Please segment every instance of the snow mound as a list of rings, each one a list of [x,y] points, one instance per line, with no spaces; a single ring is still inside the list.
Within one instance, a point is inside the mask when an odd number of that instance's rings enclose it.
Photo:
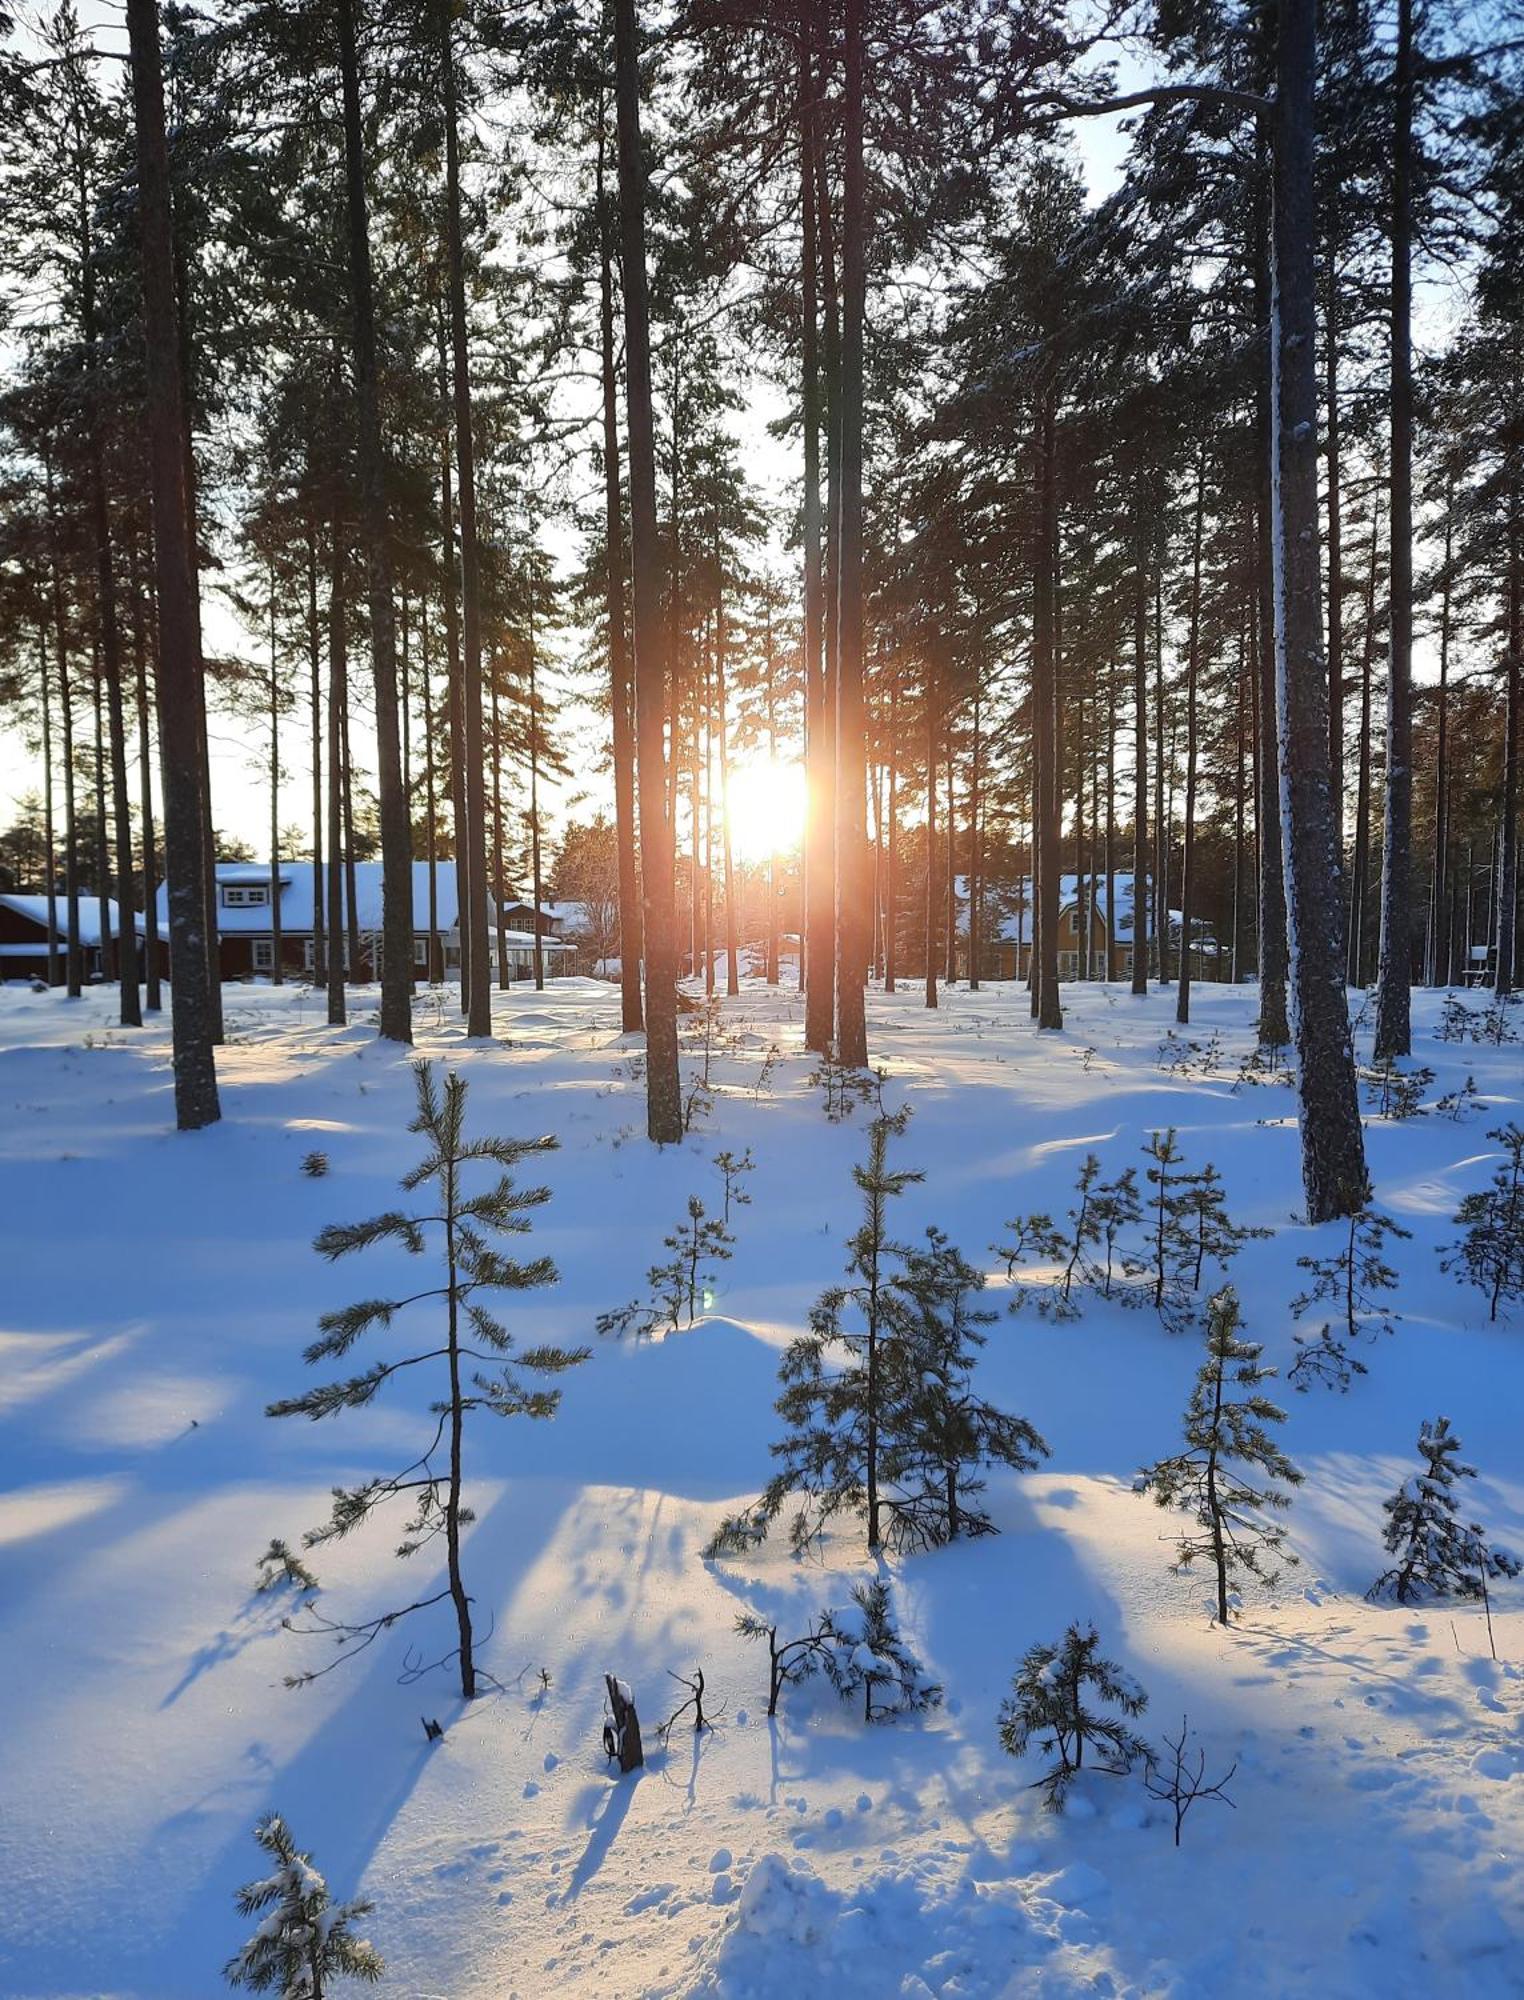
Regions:
[[[758,1858],[735,1901],[729,1921],[711,1942],[694,1983],[686,1989],[690,2000],[770,2000],[804,1991],[828,1991],[834,2000],[921,2000],[928,1995],[1042,1996],[1044,2000],[1099,1988],[1068,1961],[1068,1931],[1053,1891],[1061,1885],[1063,1902],[1072,1906],[1108,1891],[1104,1876],[1080,1862],[1041,1890],[1047,1906],[1028,1904],[1018,1885],[968,1879],[930,1881],[922,1868],[889,1869],[841,1891],[826,1884],[805,1864],[770,1852]]]

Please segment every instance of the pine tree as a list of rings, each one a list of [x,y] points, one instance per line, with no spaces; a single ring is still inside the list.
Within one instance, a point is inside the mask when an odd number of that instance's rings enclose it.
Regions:
[[[1251,1485],[1240,1468],[1262,1472],[1268,1482],[1298,1485],[1303,1477],[1274,1442],[1267,1426],[1285,1421],[1283,1411],[1256,1391],[1276,1371],[1259,1366],[1260,1345],[1239,1339],[1240,1313],[1236,1293],[1230,1285],[1214,1296],[1208,1306],[1207,1353],[1182,1420],[1186,1449],[1143,1470],[1137,1490],[1151,1492],[1159,1507],[1183,1510],[1195,1524],[1177,1542],[1176,1573],[1186,1570],[1200,1557],[1210,1556],[1215,1573],[1218,1621],[1229,1623],[1229,1575],[1241,1570],[1273,1583],[1274,1575],[1263,1568],[1263,1556],[1280,1551],[1286,1530],[1265,1518],[1265,1511],[1285,1508],[1290,1501],[1277,1484]],[[1230,1401],[1233,1384],[1250,1393]]]
[[[1424,1468],[1383,1504],[1387,1520],[1383,1538],[1385,1549],[1399,1560],[1376,1580],[1366,1595],[1372,1599],[1389,1598],[1400,1604],[1450,1596],[1485,1600],[1488,1577],[1512,1578],[1520,1573],[1521,1563],[1505,1549],[1489,1544],[1479,1523],[1464,1524],[1458,1519],[1457,1479],[1477,1477],[1476,1468],[1460,1459],[1461,1442],[1451,1431],[1447,1417],[1422,1422],[1417,1444]]]
[[[1362,1338],[1390,1334],[1399,1315],[1380,1296],[1397,1288],[1397,1273],[1383,1255],[1387,1237],[1408,1240],[1412,1233],[1369,1204],[1349,1218],[1340,1252],[1329,1258],[1300,1257],[1297,1267],[1310,1273],[1312,1284],[1292,1302],[1292,1314],[1299,1319],[1316,1304],[1327,1303],[1336,1309],[1339,1324],[1325,1323],[1315,1339],[1299,1333],[1295,1338],[1301,1350],[1287,1380],[1302,1391],[1316,1378],[1346,1391],[1353,1375],[1368,1372],[1352,1350]]]
[[[827,1677],[843,1701],[862,1694],[864,1722],[873,1722],[895,1714],[921,1712],[940,1703],[942,1688],[929,1681],[895,1625],[887,1581],[880,1578],[852,1586],[851,1599],[855,1614],[827,1611],[822,1622],[827,1641],[823,1661]]]
[[[1070,1790],[1084,1763],[1087,1746],[1110,1757],[1098,1768],[1117,1774],[1148,1755],[1148,1745],[1126,1725],[1145,1711],[1148,1698],[1134,1679],[1116,1664],[1099,1655],[1099,1638],[1095,1625],[1070,1624],[1060,1644],[1035,1644],[1025,1655],[999,1712],[999,1738],[1006,1753],[1020,1758],[1035,1740],[1044,1755],[1058,1754],[1058,1764],[1039,1781],[1047,1811],[1062,1813]],[[1087,1705],[1086,1694],[1092,1688],[1098,1699],[1121,1711],[1119,1716],[1108,1715]]]
[[[279,1994],[279,2000],[324,2000],[333,1979],[351,1979],[376,1984],[385,1969],[376,1947],[354,1934],[354,1925],[374,1909],[368,1899],[333,1905],[324,1877],[313,1867],[309,1854],[299,1851],[282,1816],[272,1812],[254,1828],[254,1838],[274,1863],[271,1874],[243,1886],[235,1893],[239,1915],[262,1917],[255,1933],[225,1968],[224,1975],[230,1986]]]
[[[1489,1187],[1464,1197],[1453,1221],[1466,1232],[1441,1258],[1441,1269],[1456,1274],[1488,1295],[1490,1320],[1496,1321],[1500,1304],[1524,1299],[1524,1128],[1512,1122],[1487,1134],[1502,1145],[1507,1156],[1504,1164],[1495,1172]]]
[[[900,1381],[885,1454],[885,1476],[892,1489],[890,1539],[898,1546],[927,1546],[995,1532],[992,1521],[975,1502],[986,1482],[975,1476],[980,1468],[999,1463],[1018,1471],[1031,1471],[1050,1449],[1030,1421],[1004,1413],[976,1394],[971,1383],[976,1355],[996,1314],[975,1304],[986,1282],[938,1228],[928,1228],[926,1248],[908,1251],[903,1270],[892,1279],[900,1341],[895,1364]]]
[[[516,1349],[513,1335],[483,1302],[483,1294],[532,1290],[557,1282],[556,1266],[545,1256],[522,1263],[503,1255],[489,1239],[530,1231],[529,1212],[549,1199],[548,1188],[517,1188],[511,1170],[528,1157],[554,1149],[555,1140],[466,1139],[464,1125],[467,1085],[456,1073],[447,1074],[442,1098],[428,1062],[413,1064],[418,1109],[408,1129],[424,1136],[430,1149],[401,1182],[406,1193],[430,1184],[438,1202],[421,1215],[392,1210],[365,1222],[326,1226],[314,1243],[319,1254],[331,1261],[379,1243],[399,1243],[413,1255],[426,1255],[430,1231],[441,1231],[442,1283],[401,1299],[368,1299],[322,1316],[321,1337],[304,1351],[309,1364],[342,1357],[366,1334],[388,1331],[403,1308],[439,1299],[445,1304],[442,1342],[268,1406],[267,1415],[319,1419],[371,1404],[383,1387],[420,1364],[443,1364],[432,1435],[421,1456],[395,1474],[374,1477],[353,1488],[334,1488],[331,1519],[304,1537],[308,1549],[352,1532],[386,1502],[407,1494],[413,1510],[397,1553],[407,1557],[442,1534],[447,1550],[447,1587],[438,1592],[358,1625],[321,1620],[295,1630],[329,1632],[342,1648],[361,1649],[402,1618],[448,1598],[456,1611],[461,1696],[471,1700],[477,1690],[471,1611],[461,1569],[461,1532],[475,1517],[462,1500],[464,1419],[479,1408],[501,1416],[553,1417],[561,1390],[536,1385],[524,1377],[554,1377],[587,1359],[589,1351],[541,1344]],[[478,1161],[504,1170],[491,1186],[475,1196],[463,1192],[463,1170]],[[447,1467],[436,1467],[435,1454],[447,1443]],[[317,1677],[311,1671],[291,1678],[293,1686]],[[469,1362],[485,1364],[466,1378]]]
[[[1102,1296],[1109,1299],[1119,1266],[1123,1261],[1119,1250],[1125,1235],[1142,1221],[1142,1207],[1137,1185],[1136,1169],[1128,1167],[1112,1181],[1101,1183],[1096,1190],[1092,1205],[1092,1214],[1102,1252],[1099,1268]]]
[[[863,1195],[863,1222],[848,1241],[850,1284],[829,1288],[811,1310],[809,1332],[788,1345],[780,1364],[781,1393],[775,1406],[790,1430],[771,1450],[781,1465],[754,1508],[721,1524],[706,1553],[734,1553],[761,1542],[792,1494],[801,1498],[789,1535],[796,1554],[815,1542],[839,1512],[865,1515],[868,1549],[876,1553],[884,1542],[884,1460],[900,1374],[898,1302],[890,1286],[889,1261],[904,1254],[888,1235],[887,1204],[923,1175],[888,1167],[889,1142],[903,1134],[910,1114],[905,1109],[871,1121],[868,1163],[853,1167],[853,1179]]]

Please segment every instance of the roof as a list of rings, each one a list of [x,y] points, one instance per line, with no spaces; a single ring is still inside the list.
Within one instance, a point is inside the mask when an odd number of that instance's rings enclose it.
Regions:
[[[7,893],[0,894],[0,904],[37,925],[42,935],[39,946],[45,950],[49,919],[49,897],[45,894]],[[94,895],[83,895],[78,898],[80,942],[93,948],[101,943],[100,902]],[[63,941],[67,932],[67,897],[60,890],[53,899],[58,938]],[[120,935],[122,920],[119,906],[115,900],[107,898],[106,909],[112,935]],[[133,911],[133,922],[139,931],[143,930],[144,917]]]
[[[1001,941],[1030,943],[1032,924],[1033,884],[1030,875],[1021,879],[1020,890],[1007,885],[990,888],[989,896],[997,911],[995,935]],[[1116,923],[1112,938],[1118,944],[1131,943],[1133,916],[1133,873],[1117,870],[1112,877],[1116,906]],[[1093,896],[1094,906],[1105,923],[1107,915],[1106,878],[1101,871],[1085,871],[1086,896]],[[1060,875],[1060,914],[1075,906],[1081,877],[1071,871]],[[968,894],[967,877],[955,877],[955,890],[960,902],[966,903]]]
[[[309,861],[283,861],[277,866],[281,885],[280,917],[283,933],[311,932],[314,927],[313,864]],[[357,926],[361,932],[377,932],[382,927],[382,863],[371,861],[354,863]],[[220,935],[269,934],[272,926],[269,904],[228,907],[219,900],[217,915]],[[457,917],[456,873],[454,861],[435,862],[437,924],[441,931],[451,928]],[[260,887],[269,885],[272,873],[268,863],[220,862],[215,865],[218,886]],[[423,933],[429,929],[429,863],[412,862],[413,931]],[[167,922],[167,890],[162,885],[157,895],[161,924]]]

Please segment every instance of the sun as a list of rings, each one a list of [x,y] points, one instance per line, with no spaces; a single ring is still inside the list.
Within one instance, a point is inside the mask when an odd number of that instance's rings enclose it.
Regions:
[[[799,847],[804,831],[806,788],[802,764],[778,761],[765,757],[734,765],[729,773],[728,818],[733,852],[738,860],[754,864]]]

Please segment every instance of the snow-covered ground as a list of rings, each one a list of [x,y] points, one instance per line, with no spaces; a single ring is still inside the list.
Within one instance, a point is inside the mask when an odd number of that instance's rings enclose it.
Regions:
[[[1347,1396],[1286,1394],[1285,1446],[1307,1476],[1287,1519],[1299,1562],[1226,1633],[1208,1620],[1206,1579],[1171,1576],[1170,1520],[1131,1489],[1136,1468],[1172,1449],[1201,1344],[1141,1313],[1092,1306],[1073,1324],[1002,1314],[980,1366],[985,1393],[1034,1420],[1054,1449],[1041,1474],[990,1480],[998,1538],[889,1564],[906,1633],[947,1698],[928,1718],[866,1729],[817,1683],[765,1720],[766,1660],[732,1630],[745,1607],[796,1625],[867,1572],[852,1537],[799,1564],[782,1547],[706,1566],[699,1552],[717,1520],[768,1476],[777,1352],[841,1268],[867,1114],[829,1124],[803,1052],[798,999],[753,986],[728,1007],[714,1110],[683,1146],[654,1153],[611,988],[575,981],[497,996],[497,1043],[468,1045],[450,1011],[419,1003],[419,1051],[460,1065],[474,1132],[559,1135],[532,1244],[560,1265],[558,1288],[508,1302],[518,1330],[598,1346],[551,1424],[473,1420],[467,1579],[482,1610],[482,1663],[505,1685],[463,1712],[446,1672],[405,1678],[451,1643],[442,1614],[428,1611],[303,1691],[280,1680],[330,1655],[279,1628],[286,1602],[251,1594],[258,1551],[323,1519],[328,1491],[412,1455],[420,1400],[405,1376],[373,1408],[319,1424],[265,1417],[266,1402],[307,1386],[301,1351],[322,1311],[386,1288],[386,1253],[326,1265],[310,1248],[318,1227],[386,1209],[417,1152],[407,1058],[375,1042],[368,1014],[337,1032],[299,989],[229,988],[222,1125],[196,1136],[173,1133],[166,1028],[113,1029],[109,998],[0,993],[0,1549],[0,1994],[206,2000],[243,1935],[231,1891],[259,1870],[250,1826],[278,1806],[340,1895],[368,1894],[390,1993],[469,2000],[570,1995],[855,1996],[1491,1996],[1524,1992],[1524,1584],[1496,1589],[1497,1666],[1474,1607],[1372,1608],[1383,1499],[1413,1467],[1420,1419],[1446,1413],[1482,1472],[1465,1502],[1502,1543],[1524,1549],[1524,1326],[1486,1324],[1484,1303],[1438,1269],[1457,1202],[1492,1170],[1487,1127],[1521,1113],[1521,1050],[1435,1041],[1435,1003],[1420,997],[1415,1057],[1439,1071],[1432,1096],[1473,1074],[1487,1104],[1462,1123],[1435,1115],[1367,1127],[1378,1201],[1414,1233],[1396,1248],[1403,1320]],[[1235,1265],[1249,1335],[1287,1365],[1300,1254],[1333,1246],[1301,1224],[1293,1098],[1283,1084],[1231,1086],[1251,1041],[1252,993],[1201,989],[1193,1040],[1222,1039],[1211,1074],[1175,1075],[1158,1061],[1174,998],[1068,988],[1066,1032],[1038,1037],[1013,987],[921,1006],[915,993],[870,999],[871,1045],[914,1114],[897,1163],[926,1170],[892,1217],[902,1238],[935,1221],[984,1269],[1010,1215],[1065,1208],[1083,1154],[1141,1167],[1144,1136],[1173,1123],[1191,1163],[1217,1162],[1237,1218],[1274,1228]],[[995,1714],[1021,1652],[1085,1617],[1152,1697],[1141,1728],[1157,1742],[1188,1713],[1214,1774],[1236,1761],[1232,1809],[1200,1805],[1179,1848],[1137,1778],[1088,1777],[1060,1820],[996,1743]],[[714,1204],[720,1148],[758,1159],[712,1317],[664,1342],[595,1342],[596,1314],[634,1296],[691,1191]],[[400,1566],[384,1525],[315,1557],[330,1614],[371,1614],[437,1587],[432,1553]],[[599,1743],[605,1669],[634,1687],[652,1754],[639,1779],[611,1781]],[[722,1716],[713,1736],[654,1744],[680,1672],[702,1666]],[[314,1147],[330,1156],[326,1179],[299,1170]]]

